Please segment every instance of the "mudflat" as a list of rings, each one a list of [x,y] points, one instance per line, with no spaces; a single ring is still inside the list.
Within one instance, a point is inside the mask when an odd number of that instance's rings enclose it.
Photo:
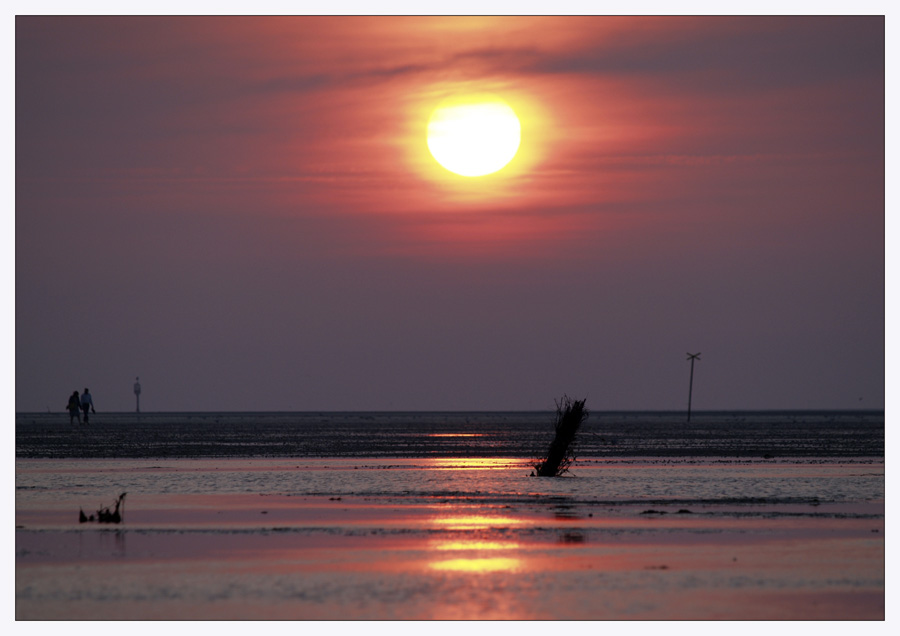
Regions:
[[[749,461],[584,458],[567,478],[531,478],[528,460],[511,458],[285,459],[16,460],[16,616],[17,620],[86,619],[301,619],[334,620],[476,619],[639,620],[726,619],[882,620],[884,616],[884,469],[883,460]],[[79,508],[89,513],[127,491],[121,524],[78,523]]]

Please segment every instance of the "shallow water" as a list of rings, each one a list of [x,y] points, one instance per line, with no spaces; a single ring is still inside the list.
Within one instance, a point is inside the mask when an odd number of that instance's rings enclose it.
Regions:
[[[567,477],[532,478],[532,465],[552,439],[553,413],[228,413],[96,414],[89,425],[73,426],[60,414],[16,414],[16,619],[719,619],[884,619],[884,418],[882,412],[768,412],[764,413],[698,413],[687,423],[683,413],[594,413],[578,435],[577,460]],[[122,524],[77,523],[79,508],[89,514],[111,503],[127,491]]]
[[[778,460],[721,460],[633,458],[624,459],[583,458],[562,478],[536,478],[528,460],[508,458],[437,458],[403,459],[343,458],[313,459],[284,458],[280,459],[154,460],[16,460],[17,509],[22,506],[101,502],[115,492],[131,492],[131,500],[147,495],[259,493],[269,495],[306,496],[365,496],[407,504],[460,497],[493,504],[544,502],[557,498],[585,505],[652,502],[692,504],[713,503],[809,503],[879,501],[884,499],[884,461],[870,458],[818,460],[802,458]]]
[[[502,619],[881,619],[884,615],[884,462],[878,458],[746,460],[713,458],[581,458],[566,478],[531,478],[529,460],[521,458],[392,458],[336,457],[259,459],[20,459],[16,461],[16,619],[64,618],[401,619],[457,618]],[[119,492],[127,492],[124,523],[116,526],[77,523],[77,513],[110,504]]]

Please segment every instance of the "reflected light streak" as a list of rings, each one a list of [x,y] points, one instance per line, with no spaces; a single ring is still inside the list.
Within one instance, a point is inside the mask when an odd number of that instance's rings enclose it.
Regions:
[[[520,519],[509,517],[501,517],[478,515],[468,515],[464,516],[456,516],[436,518],[432,521],[442,529],[457,530],[472,530],[492,528],[500,528],[521,525],[524,521]]]
[[[470,572],[485,572],[508,571],[519,569],[521,564],[520,560],[513,558],[505,558],[500,557],[496,558],[456,559],[435,562],[430,564],[431,568],[436,570]]]
[[[481,573],[517,570],[523,568],[523,562],[519,557],[522,547],[518,542],[494,536],[492,530],[506,529],[512,527],[520,527],[526,520],[513,517],[483,514],[465,514],[459,513],[435,517],[430,520],[434,527],[443,531],[461,532],[460,534],[430,542],[430,550],[442,557],[429,563],[428,567],[434,570],[457,572]]]
[[[439,540],[430,544],[432,550],[446,554],[450,552],[456,553],[453,558],[445,558],[429,563],[429,567],[436,570],[462,572],[491,572],[516,570],[524,567],[521,559],[515,556],[521,548],[520,544],[515,542],[454,539],[452,540]],[[504,555],[497,553],[507,551]]]
[[[507,458],[427,458],[433,469],[504,469],[517,467],[520,462]]]
[[[481,541],[477,540],[471,541],[461,540],[463,541],[444,541],[438,542],[432,545],[432,549],[440,551],[467,550],[494,550],[517,549],[521,546],[515,542]]]
[[[426,435],[427,437],[448,438],[458,438],[481,437],[485,435],[481,433],[431,433]]]

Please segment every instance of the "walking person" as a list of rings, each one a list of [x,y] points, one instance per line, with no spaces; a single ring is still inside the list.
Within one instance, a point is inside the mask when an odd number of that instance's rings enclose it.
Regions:
[[[84,413],[84,422],[85,424],[89,423],[89,411],[95,413],[91,394],[89,393],[89,389],[85,388],[83,393],[80,399],[80,403]]]
[[[74,420],[77,418],[79,425],[81,422],[80,413],[81,407],[81,403],[78,391],[76,389],[70,397],[68,401],[67,408],[70,414],[70,424],[74,423]]]

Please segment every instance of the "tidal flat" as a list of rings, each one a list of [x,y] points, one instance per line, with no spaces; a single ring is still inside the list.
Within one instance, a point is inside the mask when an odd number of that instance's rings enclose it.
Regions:
[[[299,458],[16,459],[16,620],[428,620],[432,619],[587,620],[884,620],[884,458],[579,457],[570,475],[558,478],[531,477],[530,459],[510,457],[307,457]],[[127,492],[121,524],[78,523],[78,514],[111,504],[121,492]]]

